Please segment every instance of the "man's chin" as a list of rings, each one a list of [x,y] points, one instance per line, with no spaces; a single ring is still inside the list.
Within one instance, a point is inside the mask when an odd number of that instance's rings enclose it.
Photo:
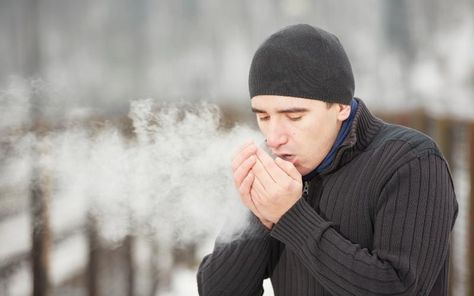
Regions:
[[[297,169],[299,173],[303,176],[310,174],[316,167],[312,168],[309,168],[305,166],[303,166],[298,163],[297,163],[295,164],[294,164],[296,169]]]
[[[300,164],[296,163],[294,165],[295,167],[302,176],[309,174],[312,171],[310,170],[309,169],[299,165]]]

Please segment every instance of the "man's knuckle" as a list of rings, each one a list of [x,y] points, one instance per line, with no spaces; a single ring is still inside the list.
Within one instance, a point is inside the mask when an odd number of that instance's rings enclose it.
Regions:
[[[285,182],[282,187],[284,187],[282,188],[286,191],[289,191],[293,189],[293,184],[290,182]]]

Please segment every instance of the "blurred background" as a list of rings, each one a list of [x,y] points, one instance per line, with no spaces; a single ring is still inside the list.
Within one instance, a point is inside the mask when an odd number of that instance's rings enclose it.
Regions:
[[[261,0],[226,1],[210,0],[0,0],[0,295],[197,295],[195,274],[201,258],[212,250],[213,242],[224,221],[233,221],[229,237],[245,222],[245,214],[232,187],[229,164],[232,152],[248,137],[261,142],[249,106],[247,75],[253,53],[265,38],[286,25],[306,22],[337,34],[351,60],[356,80],[356,96],[362,98],[371,110],[386,121],[407,125],[425,132],[437,141],[450,165],[460,208],[452,238],[450,295],[474,295],[474,170],[474,0],[363,0],[359,1]],[[267,281],[265,295],[273,295]]]

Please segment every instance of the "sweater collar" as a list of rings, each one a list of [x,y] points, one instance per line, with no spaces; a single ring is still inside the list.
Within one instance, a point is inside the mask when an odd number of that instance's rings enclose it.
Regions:
[[[332,163],[340,146],[344,143],[344,141],[349,133],[357,110],[358,108],[358,104],[357,100],[353,99],[351,101],[351,109],[349,117],[342,123],[341,127],[334,143],[332,147],[329,152],[320,164],[312,171],[303,177],[303,180],[309,180],[319,173],[324,172]]]
[[[344,165],[354,158],[367,147],[383,125],[383,121],[372,115],[362,100],[358,98],[354,98],[350,108],[354,108],[355,114],[351,110],[351,116],[344,122],[347,123],[345,127],[343,124],[333,147],[321,164],[321,165],[308,174],[302,177],[305,181],[313,179],[316,175],[326,175],[336,170]]]

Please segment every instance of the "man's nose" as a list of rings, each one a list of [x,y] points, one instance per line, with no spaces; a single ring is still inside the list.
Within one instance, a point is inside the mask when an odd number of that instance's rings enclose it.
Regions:
[[[281,145],[286,143],[287,139],[287,136],[285,135],[284,128],[280,125],[278,123],[274,122],[275,123],[270,123],[266,137],[267,146],[271,148],[277,148]]]

